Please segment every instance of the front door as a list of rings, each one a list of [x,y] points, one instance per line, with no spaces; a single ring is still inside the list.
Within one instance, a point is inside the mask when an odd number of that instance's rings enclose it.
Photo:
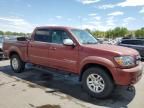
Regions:
[[[52,67],[53,67],[64,70],[69,71],[76,72],[77,70],[78,52],[78,47],[67,46],[63,45],[63,40],[66,39],[71,38],[68,35],[68,33],[62,30],[53,30],[52,33],[52,42],[49,49],[49,55]]]

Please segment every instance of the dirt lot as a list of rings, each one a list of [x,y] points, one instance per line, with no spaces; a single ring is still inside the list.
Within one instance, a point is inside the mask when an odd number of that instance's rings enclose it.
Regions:
[[[117,87],[117,88],[109,99],[101,100],[96,99],[89,96],[82,90],[79,81],[78,83],[78,78],[75,76],[63,75],[56,73],[51,72],[53,71],[44,71],[40,69],[36,69],[32,67],[28,66],[25,72],[20,74],[16,74],[12,72],[10,66],[9,67],[9,62],[8,60],[6,61],[0,61],[0,108],[97,108],[102,107],[125,108],[129,107],[130,108],[143,108],[144,104],[144,78],[143,76],[141,80],[137,85],[136,83],[135,88],[133,91],[129,91],[128,92],[127,87]]]

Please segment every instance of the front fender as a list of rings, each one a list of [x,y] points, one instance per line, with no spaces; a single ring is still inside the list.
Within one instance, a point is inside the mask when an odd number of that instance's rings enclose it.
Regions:
[[[114,62],[106,58],[94,56],[90,56],[85,58],[80,62],[80,67],[79,72],[81,72],[83,68],[86,64],[96,64],[101,65],[105,67],[111,71],[112,69],[112,68],[116,67],[114,63],[112,63]]]

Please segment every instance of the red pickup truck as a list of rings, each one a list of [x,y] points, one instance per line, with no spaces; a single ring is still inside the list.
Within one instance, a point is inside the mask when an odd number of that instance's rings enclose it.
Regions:
[[[15,41],[5,41],[3,47],[5,55],[10,58],[11,69],[12,67],[13,71],[18,73],[24,71],[26,63],[30,63],[41,66],[46,67],[55,68],[53,69],[61,70],[79,75],[79,78],[82,83],[83,88],[92,96],[99,98],[105,98],[109,96],[113,90],[116,85],[124,85],[122,86],[132,85],[139,81],[142,75],[142,67],[139,54],[136,50],[119,46],[99,44],[97,40],[86,31],[74,28],[66,27],[37,27],[32,34],[30,39],[22,38]]]

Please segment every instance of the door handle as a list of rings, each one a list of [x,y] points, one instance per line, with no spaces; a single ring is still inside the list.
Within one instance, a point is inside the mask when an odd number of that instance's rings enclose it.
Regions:
[[[50,50],[56,50],[56,48],[54,47],[50,47]]]

